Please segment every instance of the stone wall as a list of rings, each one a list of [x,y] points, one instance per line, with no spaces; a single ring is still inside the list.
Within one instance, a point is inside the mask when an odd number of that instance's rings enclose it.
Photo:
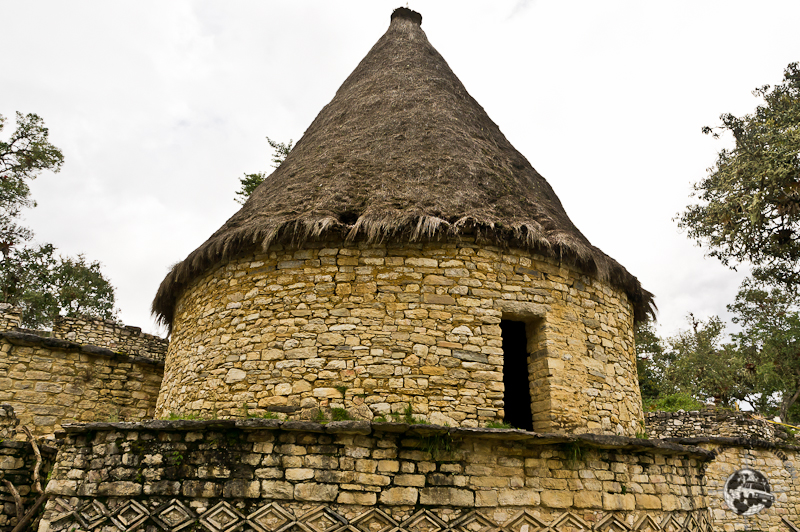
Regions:
[[[14,434],[19,421],[12,406],[7,404],[0,404],[0,441],[12,438]]]
[[[710,531],[701,484],[701,467],[713,454],[697,448],[610,436],[533,435],[519,431],[464,429],[388,423],[334,422],[324,425],[307,422],[253,419],[236,421],[153,422],[138,424],[98,424],[69,427],[47,491],[50,495],[41,530],[60,531],[75,526],[103,532],[138,529],[172,531],[193,529],[269,531],[289,530],[291,524],[304,531],[434,531],[475,532],[485,530],[527,531],[531,529],[568,530],[677,530]]]
[[[375,244],[307,243],[302,250],[273,246],[269,252],[236,260],[207,273],[185,289],[177,304],[164,381],[156,410],[159,417],[171,412],[204,416],[240,416],[245,404],[251,412],[278,411],[301,413],[319,408],[343,408],[361,419],[400,413],[410,407],[414,415],[436,423],[475,428],[504,419],[507,408],[527,408],[527,404],[504,404],[504,355],[500,324],[503,318],[527,323],[527,345],[533,428],[539,432],[588,432],[634,436],[643,422],[633,346],[631,307],[624,293],[547,258],[516,249],[506,250],[478,245],[465,238],[457,243]]]
[[[21,323],[21,310],[18,308],[6,303],[0,303],[0,331],[7,330],[11,330],[19,328]]]
[[[750,413],[711,408],[700,411],[656,412],[647,412],[646,417],[646,428],[649,438],[661,438],[714,437],[718,436],[738,438],[753,438],[768,441],[784,441],[789,439],[789,435],[783,427],[765,420],[753,417]]]
[[[32,490],[32,479],[36,458],[30,444],[26,442],[6,440],[0,439],[0,480],[7,480],[11,482],[20,494],[26,510],[31,507],[38,494]],[[13,496],[4,482],[0,482],[0,532],[10,531],[17,523],[18,518]],[[40,469],[40,475],[43,488],[46,479],[56,458],[56,448],[40,445],[40,452],[42,456],[42,465]],[[29,530],[36,530],[35,523]]]
[[[742,446],[740,441],[734,439],[714,438],[701,446],[716,453],[716,459],[708,465],[705,474],[708,497],[715,527],[730,532],[737,530],[761,530],[773,532],[792,530],[789,524],[796,530],[800,527],[800,477],[796,468],[800,466],[800,448],[796,447],[779,448],[767,442],[763,442]],[[726,481],[734,472],[744,468],[749,468],[761,472],[769,481],[770,488],[775,500],[770,508],[766,508],[751,516],[738,515],[724,502],[723,491]]]
[[[120,354],[107,349],[13,331],[0,331],[0,402],[12,404],[21,423],[28,426],[35,435],[52,435],[63,423],[114,419],[136,421],[153,418],[156,400],[163,372],[163,362],[141,357]]]
[[[52,333],[54,337],[63,339],[78,343],[107,348],[115,352],[146,357],[158,360],[164,360],[168,345],[168,340],[157,336],[142,332],[141,328],[123,325],[110,321],[95,319],[68,317],[60,317],[55,320]]]

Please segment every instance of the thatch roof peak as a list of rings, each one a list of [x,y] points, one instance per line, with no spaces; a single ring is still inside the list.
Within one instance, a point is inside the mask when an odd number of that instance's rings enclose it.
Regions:
[[[468,232],[484,242],[521,247],[576,265],[583,271],[624,290],[633,304],[637,321],[653,310],[652,295],[621,265],[590,244],[570,220],[549,184],[506,139],[498,127],[467,91],[421,30],[421,15],[404,7],[393,12],[390,26],[339,89],[331,102],[325,106],[280,166],[253,193],[241,210],[165,277],[154,300],[153,310],[162,321],[171,325],[175,302],[185,286],[213,265],[277,241],[300,242],[332,234],[351,240],[381,241],[387,239],[414,241],[434,238],[455,238]]]
[[[390,21],[393,21],[399,18],[408,20],[420,26],[422,22],[422,15],[419,13],[410,9],[404,7],[400,7],[395,9],[392,13]]]

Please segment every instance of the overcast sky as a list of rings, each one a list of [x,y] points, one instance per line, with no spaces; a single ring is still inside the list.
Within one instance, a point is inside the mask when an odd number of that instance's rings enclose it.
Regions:
[[[391,11],[406,0],[255,2],[0,0],[2,65],[0,69],[0,113],[11,119],[15,111],[39,113],[50,129],[52,142],[63,150],[66,162],[60,174],[43,174],[31,187],[39,205],[25,217],[40,242],[52,242],[65,254],[81,253],[100,262],[116,288],[121,321],[161,335],[148,310],[156,289],[172,264],[185,258],[239,208],[233,198],[243,172],[271,171],[267,136],[280,141],[296,140],[389,25]],[[720,149],[732,143],[700,134],[703,125],[718,125],[720,113],[750,113],[759,102],[750,92],[759,85],[779,83],[787,63],[800,60],[799,1],[529,1],[455,2],[415,0],[407,5],[423,15],[422,29],[466,87],[514,145],[551,184],[574,223],[593,243],[622,264],[656,295],[661,332],[668,335],[685,326],[685,314],[724,316],[744,274],[723,267],[680,233],[673,219],[690,201],[691,185],[704,177]]]

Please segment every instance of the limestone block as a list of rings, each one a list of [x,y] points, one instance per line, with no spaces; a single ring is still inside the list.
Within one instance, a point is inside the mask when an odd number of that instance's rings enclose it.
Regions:
[[[281,500],[282,499],[290,500],[294,498],[294,492],[295,486],[291,483],[283,481],[269,480],[263,480],[261,483],[261,491],[262,497]]]
[[[398,487],[394,487],[381,492],[380,497],[380,503],[388,505],[408,505],[412,506],[417,503],[418,495],[418,489],[409,487],[404,488]]]
[[[573,505],[577,508],[592,508],[599,509],[603,507],[602,496],[601,492],[593,491],[580,490],[573,493],[574,497]]]
[[[568,491],[552,491],[548,490],[546,491],[542,491],[540,495],[541,499],[541,505],[552,508],[570,508],[573,504],[573,494]]]
[[[125,481],[120,481],[116,482],[106,482],[101,484],[98,489],[98,495],[103,496],[130,497],[141,494],[142,490],[142,485],[133,482]]]
[[[498,501],[501,506],[538,506],[540,502],[540,495],[538,491],[530,489],[506,489],[498,491]]]
[[[256,498],[260,497],[261,485],[259,481],[248,481],[244,479],[233,479],[224,483],[223,490],[223,496],[227,498]]]
[[[304,501],[329,502],[334,501],[337,497],[340,488],[334,484],[303,483],[295,485],[294,496],[295,500]]]
[[[634,510],[636,506],[636,500],[633,494],[603,493],[603,509],[610,511],[625,510]]]
[[[463,489],[444,487],[428,487],[420,490],[420,496],[419,503],[423,505],[456,506],[474,506],[475,501],[474,492]]]
[[[355,491],[341,491],[335,501],[339,504],[369,506],[374,506],[377,501],[377,493],[367,493]]]

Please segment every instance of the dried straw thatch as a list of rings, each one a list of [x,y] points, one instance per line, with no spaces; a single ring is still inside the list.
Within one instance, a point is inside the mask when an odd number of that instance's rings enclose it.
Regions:
[[[319,114],[280,167],[257,188],[245,205],[202,245],[174,267],[161,284],[152,307],[161,321],[171,325],[175,302],[184,287],[214,264],[277,241],[301,241],[338,234],[349,240],[380,241],[386,239],[416,241],[435,238],[455,238],[468,233],[487,243],[527,248],[571,264],[625,291],[633,304],[637,321],[654,311],[652,297],[626,269],[592,245],[571,222],[551,187],[510,143],[467,91],[420,29],[421,15],[402,7],[393,13],[390,27]]]

